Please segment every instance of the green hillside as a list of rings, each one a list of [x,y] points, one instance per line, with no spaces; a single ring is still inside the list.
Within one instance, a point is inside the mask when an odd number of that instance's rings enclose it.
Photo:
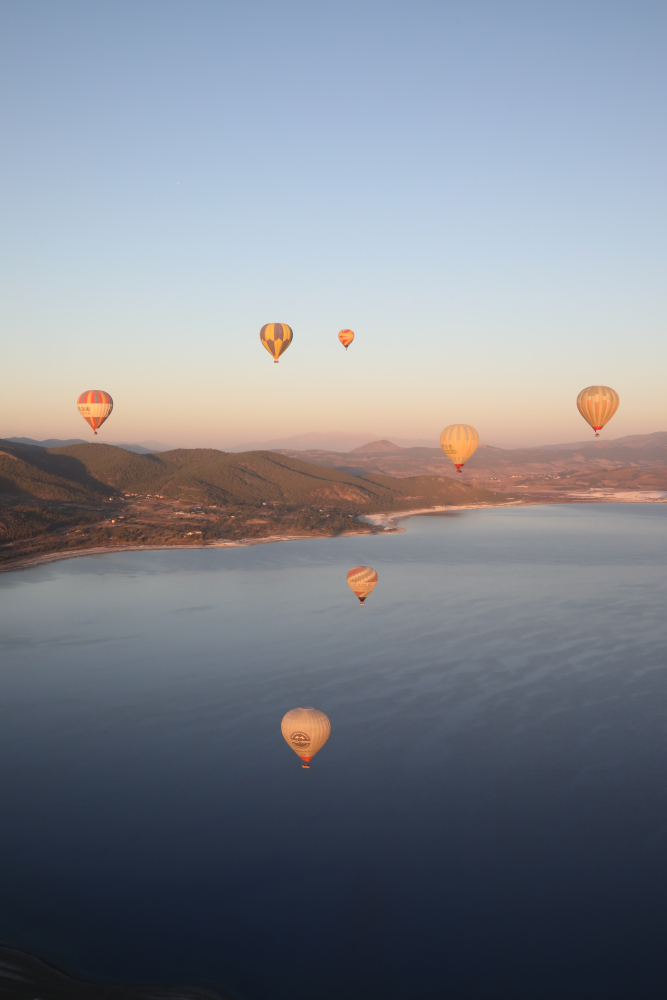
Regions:
[[[223,505],[256,505],[265,502],[316,503],[339,508],[398,509],[407,497],[419,496],[430,502],[465,503],[474,497],[491,500],[493,494],[446,478],[430,477],[411,477],[400,480],[380,475],[360,477],[335,469],[322,467],[270,451],[227,453],[211,449],[182,449],[151,455],[138,455],[111,446],[86,444],[51,450],[53,454],[68,456],[81,462],[92,477],[122,492],[156,494],[171,498]]]
[[[100,499],[109,492],[106,486],[95,478],[78,458],[66,455],[56,456],[39,447],[18,445],[0,439],[0,495],[18,498],[34,497],[55,500],[87,502]]]
[[[13,496],[76,500],[98,499],[120,493],[163,496],[167,498],[221,506],[258,505],[268,502],[323,506],[348,510],[402,509],[409,500],[414,508],[421,499],[426,507],[435,503],[465,503],[475,499],[490,500],[495,494],[446,478],[424,476],[399,479],[381,475],[362,477],[331,468],[325,468],[273,452],[224,453],[213,449],[180,449],[165,453],[142,455],[105,444],[85,444],[49,449],[0,442],[0,492]]]
[[[381,474],[372,474],[364,477],[363,481],[380,485],[393,490],[400,490],[401,496],[405,499],[417,499],[421,498],[437,500],[441,504],[464,504],[476,499],[483,502],[490,502],[498,498],[499,494],[449,477],[422,475],[397,478]]]
[[[164,483],[166,476],[165,466],[157,455],[144,455],[106,444],[80,444],[47,450],[49,454],[55,457],[64,457],[80,463],[87,473],[97,481],[108,485],[121,492],[150,493],[160,492],[160,486]]]

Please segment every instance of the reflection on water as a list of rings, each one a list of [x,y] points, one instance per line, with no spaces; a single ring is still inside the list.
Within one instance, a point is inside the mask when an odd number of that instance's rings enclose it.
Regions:
[[[474,510],[455,518],[412,517],[404,534],[219,550],[132,553],[83,558],[0,577],[1,640],[0,697],[0,939],[92,982],[208,984],[248,1000],[434,998],[654,998],[666,991],[667,682],[665,673],[667,509],[660,504]],[[334,735],[305,777],[284,746],[277,722],[297,706],[315,706],[333,722]],[[383,581],[362,615],[340,583],[351,565],[373,564]]]

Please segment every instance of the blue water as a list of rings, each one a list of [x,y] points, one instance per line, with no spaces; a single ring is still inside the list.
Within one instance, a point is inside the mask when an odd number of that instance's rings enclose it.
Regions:
[[[409,518],[401,535],[298,542],[245,548],[90,556],[0,576],[0,937],[83,977],[112,982],[183,982],[215,984],[249,1000],[392,1000],[400,998],[663,998],[667,993],[667,663],[667,505],[531,506]],[[315,705],[331,718],[332,735],[307,772],[280,735],[281,715],[298,705]],[[356,563],[375,566],[380,581],[363,609],[346,587],[345,572]]]

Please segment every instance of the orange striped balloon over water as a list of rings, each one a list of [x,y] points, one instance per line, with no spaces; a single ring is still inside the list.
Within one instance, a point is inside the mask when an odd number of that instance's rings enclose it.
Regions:
[[[90,390],[81,394],[78,398],[77,403],[77,407],[81,415],[91,427],[96,435],[98,429],[106,420],[111,413],[113,408],[113,401],[111,396],[107,392],[100,390]]]
[[[374,588],[378,580],[378,574],[373,568],[365,566],[358,566],[350,570],[347,574],[347,582],[353,592],[358,598],[362,606]]]

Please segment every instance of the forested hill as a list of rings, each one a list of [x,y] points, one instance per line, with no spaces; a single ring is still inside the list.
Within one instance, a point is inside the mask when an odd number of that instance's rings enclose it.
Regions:
[[[85,502],[125,494],[160,497],[207,504],[253,506],[268,503],[315,504],[340,509],[359,511],[397,510],[442,504],[460,504],[498,500],[498,494],[443,476],[419,476],[396,479],[385,475],[354,475],[337,469],[322,467],[274,452],[262,451],[227,453],[211,449],[186,449],[143,455],[105,444],[83,444],[47,449],[0,440],[0,493],[7,498],[33,498]]]

